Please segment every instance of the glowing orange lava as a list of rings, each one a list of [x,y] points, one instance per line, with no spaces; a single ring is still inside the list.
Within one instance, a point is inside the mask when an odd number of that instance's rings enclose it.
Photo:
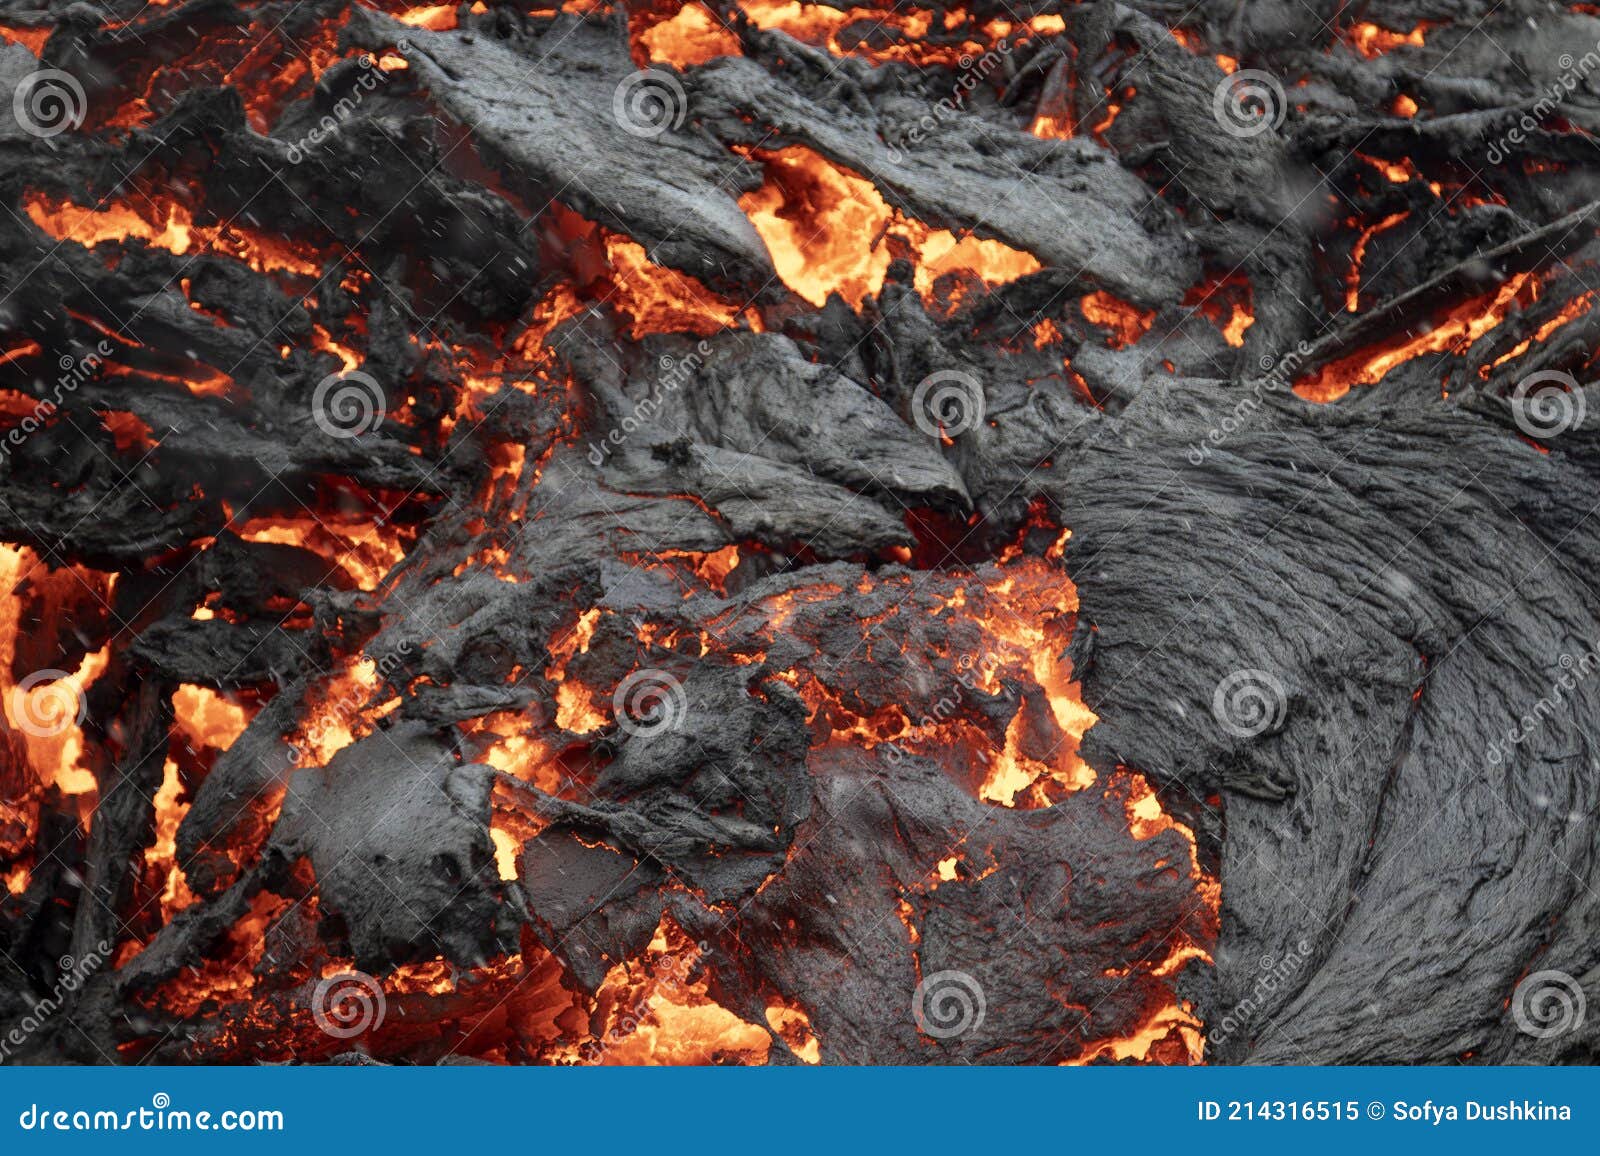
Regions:
[[[306,514],[302,516],[276,515],[254,517],[233,528],[239,537],[247,541],[295,545],[311,550],[329,561],[329,573],[342,569],[356,585],[365,590],[376,590],[389,572],[404,556],[407,542],[393,527],[356,512],[325,510],[316,515]]]
[[[1347,275],[1346,306],[1347,311],[1353,313],[1358,311],[1361,274],[1361,269],[1368,244],[1375,235],[1397,225],[1409,216],[1409,212],[1399,212],[1390,215],[1362,230],[1353,244],[1351,250],[1351,266]]]
[[[702,4],[688,2],[672,16],[640,34],[639,39],[651,63],[668,63],[680,68],[701,64],[718,56],[737,55],[740,51],[737,38]]]
[[[26,749],[28,763],[41,785],[53,785],[65,795],[82,797],[81,815],[87,820],[97,788],[94,776],[83,763],[85,746],[80,716],[84,714],[83,695],[90,684],[104,671],[109,661],[109,646],[83,656],[73,670],[44,669],[27,673],[16,682],[12,682],[19,633],[24,629],[24,600],[18,588],[24,581],[49,609],[60,600],[89,590],[103,600],[110,591],[109,577],[75,567],[51,571],[26,547],[0,546],[0,679],[6,723]]]
[[[700,1064],[714,1062],[765,1063],[772,1041],[765,1028],[747,1023],[709,999],[701,949],[664,915],[642,959],[622,963],[611,969],[596,995],[605,1026],[587,1052],[590,1061],[606,1065]]]
[[[980,24],[969,21],[961,8],[943,11],[905,6],[886,8],[854,7],[843,9],[795,0],[742,0],[739,5],[754,26],[767,30],[780,30],[797,39],[826,49],[835,56],[854,56],[877,63],[898,59],[918,66],[971,67],[1002,44],[1030,35],[1054,35],[1065,30],[1064,18],[1054,14],[1037,15],[1021,23],[996,17]]]
[[[280,239],[232,223],[212,226],[196,225],[188,208],[174,201],[167,201],[160,216],[147,205],[135,208],[131,202],[112,201],[95,208],[86,208],[37,193],[27,193],[23,199],[24,208],[35,225],[57,240],[73,240],[90,248],[103,242],[136,238],[180,256],[192,252],[208,252],[235,257],[259,272],[280,272],[315,278],[320,272],[320,262]]]
[[[1325,366],[1316,373],[1295,383],[1294,391],[1306,400],[1322,403],[1335,401],[1357,386],[1375,384],[1397,366],[1420,356],[1466,346],[1503,322],[1508,310],[1529,281],[1530,275],[1525,273],[1511,277],[1493,294],[1475,298],[1453,308],[1435,324],[1384,343],[1377,347],[1360,350]]]
[[[1408,33],[1396,33],[1369,22],[1363,22],[1353,25],[1342,37],[1357,53],[1368,59],[1374,59],[1400,47],[1422,47],[1425,43],[1425,33],[1432,26],[1426,22],[1420,23]]]
[[[1034,257],[998,242],[937,230],[905,217],[886,203],[873,184],[799,145],[763,155],[768,177],[763,187],[741,197],[740,204],[762,237],[785,284],[816,306],[836,292],[855,308],[868,295],[880,292],[897,244],[916,263],[915,288],[928,304],[936,304],[935,282],[947,275],[964,276],[989,286],[1007,283],[1042,268]]]
[[[1109,331],[1107,341],[1112,348],[1121,348],[1134,343],[1148,331],[1155,318],[1154,310],[1142,310],[1103,291],[1096,291],[1085,296],[1080,302],[1080,308],[1085,318],[1095,325]]]

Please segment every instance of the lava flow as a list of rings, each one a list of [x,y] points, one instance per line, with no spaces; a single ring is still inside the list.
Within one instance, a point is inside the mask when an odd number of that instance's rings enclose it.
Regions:
[[[58,984],[61,958],[100,961],[18,1056],[40,1062],[620,1064],[1190,1064],[1254,1059],[1347,947],[1321,938],[1290,986],[1259,999],[1245,964],[1364,918],[1381,828],[1422,807],[1406,755],[1443,728],[1431,695],[1512,581],[1461,577],[1447,554],[1495,515],[1376,546],[1426,481],[1455,476],[1554,549],[1584,524],[1568,450],[1525,420],[1531,378],[1544,416],[1579,434],[1598,330],[1580,118],[1553,113],[1501,163],[1477,163],[1450,134],[1495,125],[1482,88],[1443,67],[1466,30],[1372,7],[1296,38],[1196,11],[1168,28],[1149,6],[838,6],[801,0],[651,0],[520,6],[342,0],[305,10],[123,3],[14,13],[0,39],[60,101],[14,101],[21,135],[4,136],[0,325],[0,955],[9,965],[0,1030]],[[1224,692],[1238,676],[1262,676],[1241,725]],[[1354,621],[1370,632],[1342,650],[1323,632]],[[1584,747],[1564,731],[1542,768]]]

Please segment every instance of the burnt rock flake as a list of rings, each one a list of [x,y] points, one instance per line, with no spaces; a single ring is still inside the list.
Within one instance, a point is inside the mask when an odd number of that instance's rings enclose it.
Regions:
[[[726,0],[625,4],[0,0],[0,1026],[6,1060],[29,1062],[746,1063],[1555,1063],[1596,1059],[1600,981],[1600,594],[1600,416],[1592,412],[1599,249],[1600,16],[1544,2],[1204,3],[861,4]]]

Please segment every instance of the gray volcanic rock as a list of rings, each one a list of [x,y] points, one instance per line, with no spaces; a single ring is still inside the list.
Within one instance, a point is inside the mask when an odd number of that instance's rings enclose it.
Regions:
[[[377,49],[404,39],[420,80],[444,110],[471,128],[478,143],[536,207],[553,198],[643,244],[653,260],[687,271],[712,286],[754,295],[774,284],[775,274],[763,243],[731,194],[760,183],[749,165],[683,124],[682,86],[663,72],[658,93],[635,92],[638,73],[627,55],[626,23],[599,24],[576,14],[562,14],[539,30],[429,32],[412,28],[363,7],[353,11],[348,35],[364,47]]]
[[[36,1062],[336,1061],[540,1063],[626,1058],[852,1063],[1569,1063],[1600,1059],[1600,601],[1591,572],[1600,548],[1600,196],[1596,79],[1560,57],[1600,37],[1595,16],[1484,0],[1037,7],[1025,17],[992,0],[916,14],[821,8],[813,44],[775,29],[788,12],[723,3],[679,70],[651,34],[676,7],[526,13],[505,5],[410,12],[435,32],[341,0],[189,0],[146,13],[136,1],[12,3],[0,89],[45,66],[84,88],[62,131],[0,130],[0,694],[0,1034],[60,986],[67,958],[103,961],[26,1045]],[[353,1045],[319,1024],[321,981],[355,968],[393,1013]],[[934,249],[924,226],[1004,242],[1041,266],[1004,284]],[[740,199],[759,188],[794,242],[770,252]],[[927,408],[940,383],[960,386],[960,412]]]
[[[327,766],[291,773],[282,816],[275,827],[270,851],[291,860],[306,855],[315,869],[322,902],[345,923],[358,966],[377,969],[383,962],[438,955],[475,967],[504,946],[497,931],[501,884],[496,872],[494,850],[487,834],[491,769],[455,763],[446,747],[421,724],[404,724],[381,730],[339,752]]]
[[[1149,303],[1168,301],[1192,283],[1199,269],[1181,224],[1152,201],[1152,191],[1091,140],[1047,141],[895,90],[893,82],[857,61],[838,61],[781,33],[747,35],[746,41],[760,57],[723,57],[692,73],[694,108],[724,138],[769,148],[783,142],[801,143],[874,182],[888,201],[930,225],[996,238],[1034,255],[1042,264],[1079,274],[1134,302]],[[841,89],[850,94],[836,112]]]

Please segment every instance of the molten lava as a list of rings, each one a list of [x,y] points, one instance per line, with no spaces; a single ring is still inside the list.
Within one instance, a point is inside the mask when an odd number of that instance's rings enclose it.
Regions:
[[[1373,59],[1402,47],[1422,47],[1425,43],[1425,34],[1431,26],[1428,22],[1421,23],[1408,32],[1402,33],[1389,30],[1371,22],[1361,22],[1353,25],[1343,35],[1344,40],[1362,57]]]
[[[178,255],[194,252],[213,252],[235,257],[259,272],[280,272],[302,277],[317,277],[322,264],[299,247],[234,222],[208,226],[196,224],[188,207],[170,200],[160,207],[118,200],[92,209],[31,192],[23,198],[24,208],[33,223],[56,240],[71,240],[88,247],[135,238]]]
[[[132,579],[162,632],[251,628],[306,666],[216,688],[165,673],[156,700],[172,723],[154,753],[115,960],[138,1017],[117,1027],[125,1059],[318,1061],[348,1050],[313,1014],[318,989],[365,966],[391,1013],[360,1045],[378,1055],[573,1064],[821,1062],[831,1044],[811,992],[768,989],[743,1002],[721,995],[730,960],[688,934],[667,906],[645,947],[609,955],[590,978],[543,946],[526,918],[530,845],[551,831],[556,806],[591,807],[604,776],[618,774],[620,681],[591,673],[621,653],[639,670],[689,659],[751,677],[751,697],[778,691],[796,729],[795,755],[934,766],[959,804],[1015,821],[1078,802],[1110,800],[1110,834],[1144,844],[1202,916],[1152,956],[1107,977],[1137,985],[1139,1012],[1113,1037],[1089,1040],[1079,1060],[1199,1061],[1199,1019],[1172,987],[1184,964],[1209,962],[1219,898],[1191,831],[1136,769],[1092,770],[1078,749],[1096,719],[1065,656],[1078,624],[1077,591],[1062,565],[1069,532],[1035,499],[1017,539],[960,566],[926,530],[947,511],[905,510],[912,535],[817,566],[808,544],[736,533],[709,499],[672,494],[711,528],[682,549],[619,530],[603,578],[550,585],[517,538],[547,515],[528,496],[559,469],[591,407],[564,370],[555,335],[593,309],[617,315],[625,338],[804,331],[799,301],[857,308],[884,291],[895,262],[941,326],[992,290],[1042,271],[1038,258],[995,239],[930,227],[891,201],[875,182],[806,147],[774,141],[771,148],[729,150],[763,167],[764,183],[738,199],[794,298],[745,300],[652,259],[652,246],[555,203],[541,208],[487,187],[482,197],[537,239],[539,269],[526,272],[525,297],[490,323],[454,299],[426,305],[389,254],[277,235],[246,212],[224,221],[208,211],[203,188],[137,184],[101,201],[41,181],[20,191],[23,212],[49,239],[85,246],[111,272],[166,255],[219,257],[216,281],[253,272],[295,307],[265,343],[275,362],[253,380],[230,364],[159,373],[131,357],[138,348],[104,319],[70,318],[114,340],[133,365],[106,364],[102,378],[174,387],[267,433],[306,416],[274,412],[265,382],[299,363],[385,377],[395,459],[427,468],[345,480],[339,451],[366,464],[364,441],[264,464],[268,486],[205,478],[154,498],[162,546],[126,576],[50,564],[26,546],[0,546],[0,680],[11,760],[0,817],[0,869],[9,897],[34,895],[42,801],[63,795],[87,828],[101,775],[126,768],[131,714],[89,719],[79,709],[102,677],[136,685],[157,662],[127,647],[151,623],[114,621],[113,584]],[[466,959],[429,943],[379,966],[367,962],[316,854],[278,837],[304,783],[358,745],[391,739],[419,701],[467,707],[440,725],[451,770],[483,774],[480,860],[508,940]],[[738,12],[693,2],[627,13],[634,63],[690,69],[740,52],[745,22],[872,65],[886,83],[906,67],[980,76],[996,99],[1010,87],[1026,41],[1066,36],[1063,15],[984,17],[961,8],[840,7],[789,0],[742,0]],[[342,59],[352,18],[311,14],[289,34],[255,26],[191,30],[137,80],[96,97],[90,127],[112,146],[167,115],[189,87],[227,85],[239,92],[251,129],[266,133]],[[559,625],[477,687],[374,655],[397,620],[439,615],[431,659],[466,637],[446,591],[533,590]],[[1002,868],[975,834],[897,880],[892,932],[921,953],[936,935],[911,902],[986,880]],[[1047,140],[1106,133],[1135,93],[1118,84],[1080,125],[1075,118],[1076,62],[1046,55],[1051,86],[1013,118]],[[163,301],[186,324],[250,344],[245,318],[187,268]],[[98,442],[138,462],[163,452],[162,409],[108,410],[95,401]],[[1091,339],[1122,349],[1149,333],[1157,313],[1096,290],[1077,301]],[[1254,320],[1248,282],[1208,281],[1190,303],[1237,349]],[[308,570],[290,587],[216,589],[241,541],[249,558],[291,557]],[[484,28],[489,6],[377,4],[415,34]],[[1071,307],[1018,328],[1012,354],[1083,339]],[[389,44],[375,66],[406,78],[381,124],[397,133],[421,65]],[[258,773],[228,804],[225,826],[194,839],[224,774]],[[61,666],[30,673],[28,639],[41,622],[60,637]],[[0,366],[25,376],[46,350],[43,337],[10,336]],[[662,897],[729,914],[669,872]],[[641,873],[648,859],[583,834],[577,842]],[[109,619],[70,638],[61,624],[91,600]],[[0,416],[22,420],[36,404],[21,388],[0,391]],[[597,513],[650,498],[591,486]],[[0,36],[39,53],[50,30],[16,27]],[[1465,318],[1418,340],[1452,340],[1483,331]],[[448,513],[425,528],[410,512],[435,500]],[[628,580],[648,581],[653,600],[628,604]],[[562,9],[609,19],[609,7],[585,0]],[[948,519],[962,531],[989,527],[969,510]],[[439,874],[473,874],[441,852]],[[454,498],[428,486],[469,477]],[[1385,46],[1376,32],[1353,40],[1361,50]],[[782,848],[762,888],[783,876]],[[929,450],[956,458],[953,436]],[[682,447],[647,447],[665,461]],[[530,25],[556,18],[536,5]]]
[[[1295,383],[1294,391],[1306,400],[1323,403],[1335,401],[1357,386],[1376,384],[1395,367],[1420,356],[1464,347],[1502,323],[1519,294],[1531,291],[1528,273],[1510,277],[1495,293],[1478,297],[1451,308],[1440,321],[1417,332],[1399,336],[1383,343],[1375,349],[1363,349],[1328,364],[1314,374]]]
[[[761,235],[784,282],[812,304],[822,305],[835,292],[854,308],[866,297],[881,291],[890,262],[899,252],[916,263],[915,288],[930,306],[959,303],[970,284],[995,287],[1041,269],[1036,258],[998,242],[930,228],[889,207],[873,184],[801,146],[793,146],[762,156],[768,178],[762,188],[742,196],[740,204]],[[947,278],[952,287],[945,294],[940,286]]]

